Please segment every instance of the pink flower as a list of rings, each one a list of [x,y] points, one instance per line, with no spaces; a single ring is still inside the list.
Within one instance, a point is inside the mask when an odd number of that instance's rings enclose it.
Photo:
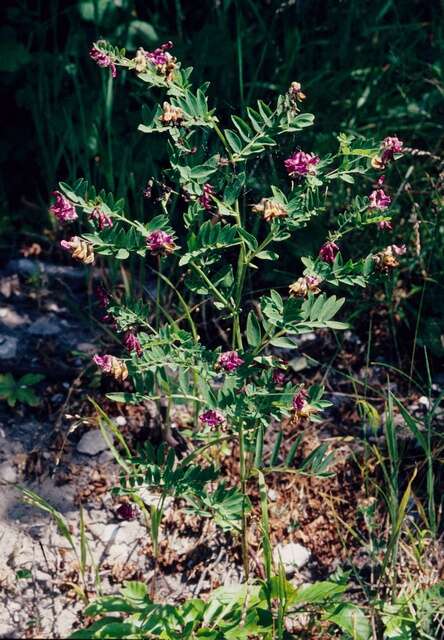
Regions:
[[[168,41],[152,52],[147,52],[146,55],[147,59],[152,63],[156,65],[165,65],[168,61],[168,56],[171,56],[166,52],[173,47],[173,43],[170,41]]]
[[[394,244],[390,246],[391,250],[394,255],[399,256],[406,254],[407,248],[406,250],[406,246],[404,244],[399,246]]]
[[[143,352],[140,342],[136,335],[132,331],[127,331],[124,335],[123,339],[123,343],[129,352],[135,352],[139,358]]]
[[[78,217],[76,210],[73,204],[58,191],[54,191],[52,194],[56,200],[54,204],[48,210],[61,222],[67,222],[76,220]]]
[[[381,158],[382,165],[385,166],[389,161],[393,160],[395,153],[401,153],[403,146],[403,142],[395,136],[391,137],[387,137],[382,141],[381,146],[382,153]]]
[[[203,195],[199,196],[198,200],[202,207],[208,211],[212,209],[214,205],[212,198],[215,194],[214,187],[208,183],[203,185]]]
[[[382,188],[380,188],[372,191],[369,197],[370,202],[369,207],[371,209],[380,210],[384,210],[388,208],[391,202],[391,198],[386,194]]]
[[[234,371],[244,363],[244,360],[240,357],[236,351],[231,351],[220,354],[220,355],[217,361],[218,366],[230,373]]]
[[[210,427],[217,427],[223,425],[225,421],[224,417],[219,411],[210,409],[206,411],[199,416],[200,421],[204,424]]]
[[[153,51],[154,52],[145,52],[145,56],[148,61],[155,66],[157,72],[165,77],[167,81],[172,80],[174,71],[176,68],[176,59],[167,51],[173,47],[173,43],[169,41]]]
[[[320,161],[319,156],[301,151],[296,152],[290,157],[283,162],[290,177],[301,176],[305,176],[308,174],[312,175],[316,173],[316,166]]]
[[[100,210],[98,207],[95,207],[90,214],[90,219],[96,221],[98,229],[101,231],[105,228],[109,227],[109,228],[113,226],[113,222],[109,215]]]
[[[112,356],[110,355],[105,355],[101,356],[97,354],[93,357],[94,364],[95,363],[103,372],[108,373],[112,372],[111,371],[112,365]]]
[[[110,54],[106,53],[99,48],[98,44],[94,43],[90,51],[90,56],[92,60],[96,62],[97,65],[103,68],[110,68],[112,77],[114,78],[117,76],[117,72],[115,63],[114,59]]]
[[[146,242],[149,249],[154,255],[165,255],[173,253],[176,248],[173,238],[171,235],[161,230],[155,230],[148,235]]]
[[[293,397],[292,406],[293,404],[293,409],[298,412],[301,412],[304,407],[306,403],[306,399],[308,395],[308,392],[302,387],[301,387],[297,394]]]
[[[319,252],[319,257],[325,262],[329,263],[333,263],[337,254],[339,251],[339,247],[333,242],[326,242],[321,248]]]
[[[392,225],[391,221],[387,220],[379,221],[377,225],[379,230],[392,230]]]
[[[106,291],[101,285],[97,285],[95,288],[95,292],[97,301],[100,307],[105,308],[109,305],[110,301],[109,295]]]
[[[286,378],[285,372],[279,369],[274,369],[272,375],[272,382],[278,386],[282,386],[285,382],[285,378]]]

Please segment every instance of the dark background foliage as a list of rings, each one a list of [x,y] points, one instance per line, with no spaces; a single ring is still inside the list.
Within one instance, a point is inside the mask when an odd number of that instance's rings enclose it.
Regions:
[[[52,251],[47,206],[50,192],[60,179],[70,181],[81,176],[126,198],[134,216],[145,217],[149,208],[142,194],[148,177],[160,175],[162,144],[147,140],[137,132],[141,105],[154,99],[122,72],[114,83],[88,59],[89,44],[100,36],[133,52],[139,45],[151,50],[168,39],[175,43],[174,53],[186,65],[193,65],[195,83],[210,82],[209,94],[223,121],[234,110],[284,91],[292,80],[300,81],[308,97],[303,108],[316,114],[316,125],[303,141],[306,148],[324,154],[334,146],[340,131],[377,139],[396,134],[414,151],[393,169],[392,184],[404,186],[394,199],[395,229],[392,241],[405,242],[410,249],[402,281],[406,293],[395,310],[408,332],[417,334],[438,357],[444,354],[441,328],[444,315],[442,284],[443,261],[439,153],[443,135],[442,6],[438,1],[406,0],[289,1],[219,0],[198,3],[180,0],[71,0],[23,0],[2,4],[0,97],[3,108],[3,132],[0,155],[2,165],[0,243],[6,253],[16,252],[25,241],[39,240],[47,253]],[[347,202],[347,185],[331,203],[333,216]],[[295,255],[302,253],[304,242],[316,242],[312,234],[295,242]],[[361,295],[356,315],[375,305],[374,296],[363,302]],[[420,223],[421,252],[417,253],[415,223]],[[376,233],[364,241],[371,245]],[[364,194],[371,185],[363,185]]]

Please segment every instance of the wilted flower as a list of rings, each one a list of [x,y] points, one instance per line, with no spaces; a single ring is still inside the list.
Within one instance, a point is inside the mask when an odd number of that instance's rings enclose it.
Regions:
[[[117,380],[120,381],[124,381],[128,376],[128,371],[127,367],[125,363],[114,356],[106,354],[102,356],[96,354],[93,358],[94,363],[105,373],[109,374]]]
[[[339,252],[339,248],[335,242],[327,241],[321,248],[319,252],[319,257],[325,262],[329,263],[333,263],[338,252]]]
[[[145,53],[146,59],[155,66],[158,73],[165,76],[168,81],[171,81],[177,60],[167,51],[173,47],[173,43],[170,41],[163,44],[152,52]]]
[[[295,100],[302,101],[306,98],[306,95],[302,92],[301,88],[301,84],[299,82],[293,81],[295,82],[292,82],[288,91],[289,94],[291,98]]]
[[[167,233],[162,230],[155,230],[148,235],[146,242],[149,250],[155,255],[167,255],[173,253],[176,248],[172,235]]]
[[[310,293],[316,294],[320,292],[319,286],[320,282],[320,279],[314,276],[307,275],[299,278],[293,283],[289,287],[289,291],[290,295],[304,297]]]
[[[134,68],[137,73],[142,73],[146,70],[147,66],[147,53],[145,52],[143,48],[139,48],[133,61],[135,64]]]
[[[56,198],[55,203],[50,206],[49,211],[61,222],[67,222],[76,220],[78,217],[76,210],[74,206],[63,194],[58,191],[55,191],[51,194]]]
[[[290,177],[312,175],[316,173],[316,166],[320,161],[319,156],[310,153],[306,153],[302,151],[298,151],[283,162]]]
[[[215,410],[209,409],[200,415],[199,418],[202,423],[210,427],[218,427],[224,425],[225,419],[221,412]]]
[[[215,194],[215,190],[213,186],[208,183],[203,184],[203,192],[201,196],[199,196],[198,200],[202,207],[208,211],[212,209],[214,205],[212,198]]]
[[[259,203],[252,206],[252,211],[255,213],[262,213],[265,221],[269,222],[276,218],[280,218],[287,217],[288,213],[286,209],[280,204],[271,199],[262,198]]]
[[[92,264],[95,258],[93,250],[93,245],[89,242],[77,236],[73,236],[69,241],[62,240],[60,244],[62,248],[70,252],[73,258],[85,264]]]
[[[372,161],[372,166],[377,169],[384,169],[389,162],[394,159],[394,153],[402,153],[403,146],[403,142],[395,136],[389,136],[384,139],[381,144],[380,151],[381,151],[380,155],[373,158]]]
[[[217,361],[217,365],[224,370],[229,373],[234,371],[241,366],[245,361],[240,357],[236,351],[231,351],[220,354]]]
[[[135,352],[139,358],[143,352],[140,341],[136,335],[131,331],[127,331],[124,335],[123,339],[123,343],[129,352]]]
[[[184,118],[184,114],[183,110],[179,107],[174,107],[169,103],[165,101],[163,104],[163,113],[160,118],[160,120],[164,125],[171,126],[180,126],[182,123]]]
[[[117,72],[115,62],[115,58],[108,53],[106,53],[99,48],[99,43],[94,43],[90,51],[90,55],[91,59],[95,61],[100,67],[105,68],[110,68],[113,79],[117,76]]]
[[[399,265],[398,257],[404,255],[406,252],[406,248],[404,244],[399,246],[394,244],[387,247],[374,256],[373,257],[378,267],[382,270],[388,271],[390,269],[398,267]]]
[[[308,392],[302,386],[297,394],[293,398],[292,404],[294,412],[292,418],[292,422],[296,424],[303,418],[307,418],[312,414],[317,412],[318,410],[307,402]]]
[[[109,228],[113,226],[113,222],[109,215],[104,212],[97,207],[95,207],[91,212],[89,217],[97,223],[97,226],[100,231],[107,227]]]

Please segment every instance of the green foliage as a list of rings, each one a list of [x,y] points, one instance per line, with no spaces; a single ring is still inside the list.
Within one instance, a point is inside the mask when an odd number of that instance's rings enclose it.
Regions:
[[[41,401],[32,387],[41,382],[45,377],[45,375],[29,373],[16,380],[12,374],[9,373],[5,374],[0,374],[0,400],[6,401],[10,407],[15,407],[16,403],[19,402],[34,407],[40,404]]]

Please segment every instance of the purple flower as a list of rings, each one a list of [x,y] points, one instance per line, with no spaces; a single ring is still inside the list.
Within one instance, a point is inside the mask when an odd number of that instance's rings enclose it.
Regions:
[[[214,204],[212,198],[216,194],[213,186],[208,183],[203,185],[203,193],[198,199],[199,202],[205,210],[209,211],[213,208]]]
[[[390,136],[385,138],[382,142],[380,147],[381,155],[377,156],[372,159],[372,166],[377,169],[384,169],[388,163],[394,159],[394,153],[402,153],[403,146],[403,142],[395,136]]]
[[[106,373],[108,373],[111,371],[112,361],[112,356],[110,355],[105,355],[101,356],[97,354],[93,356],[93,359],[94,363]]]
[[[155,255],[165,255],[173,253],[176,248],[172,235],[169,234],[161,230],[155,230],[148,235],[146,242],[149,250]]]
[[[89,217],[97,223],[97,228],[101,231],[105,228],[109,228],[113,226],[113,222],[109,215],[100,210],[99,207],[95,207],[91,212]]]
[[[112,77],[114,78],[117,76],[117,72],[114,58],[110,54],[106,53],[99,48],[98,44],[94,43],[90,51],[90,56],[93,61],[99,66],[103,68],[110,68]]]
[[[129,503],[125,502],[118,507],[116,511],[116,515],[122,520],[132,520],[136,518],[138,513],[137,508]]]
[[[199,418],[202,423],[210,427],[217,427],[223,425],[225,421],[224,417],[219,411],[210,409],[200,415]]]
[[[54,191],[51,195],[55,197],[55,203],[48,210],[61,222],[67,222],[76,220],[78,217],[76,210],[73,204],[58,191]]]
[[[301,412],[303,409],[306,403],[306,399],[308,395],[308,392],[302,387],[301,387],[297,394],[293,397],[292,406],[293,404],[293,409],[297,412]]]
[[[168,41],[152,52],[147,52],[146,55],[147,59],[152,63],[156,65],[162,65],[166,64],[170,55],[166,52],[173,47],[173,43],[170,41]]]
[[[274,368],[272,375],[272,382],[278,386],[282,386],[285,382],[286,375],[284,371],[281,370],[276,368],[275,370]]]
[[[382,188],[378,188],[380,189],[373,190],[370,195],[369,198],[370,203],[369,206],[370,209],[379,210],[384,210],[388,208],[391,202],[391,198],[386,194]]]
[[[377,227],[378,225],[378,229],[383,230],[392,230],[392,223],[388,220],[384,220],[379,222],[378,221]]]
[[[95,288],[95,293],[97,301],[100,307],[105,308],[109,305],[110,301],[109,295],[106,291],[103,286],[99,285],[98,284]]]
[[[298,151],[283,162],[290,177],[312,175],[316,173],[316,166],[320,161],[319,156],[310,153],[306,153],[302,151]]]
[[[234,371],[244,363],[244,360],[240,357],[236,351],[231,351],[220,354],[220,355],[217,361],[217,365],[229,373]]]
[[[123,343],[129,352],[135,352],[139,358],[143,352],[140,341],[134,333],[128,330],[124,335],[123,339]]]
[[[169,41],[153,51],[154,52],[145,52],[145,56],[148,61],[156,67],[156,71],[165,77],[167,81],[172,80],[174,69],[175,71],[177,59],[167,51],[173,47],[173,43]]]
[[[321,248],[319,252],[319,257],[325,262],[329,263],[333,263],[337,254],[339,251],[339,247],[333,242],[326,242]]]

